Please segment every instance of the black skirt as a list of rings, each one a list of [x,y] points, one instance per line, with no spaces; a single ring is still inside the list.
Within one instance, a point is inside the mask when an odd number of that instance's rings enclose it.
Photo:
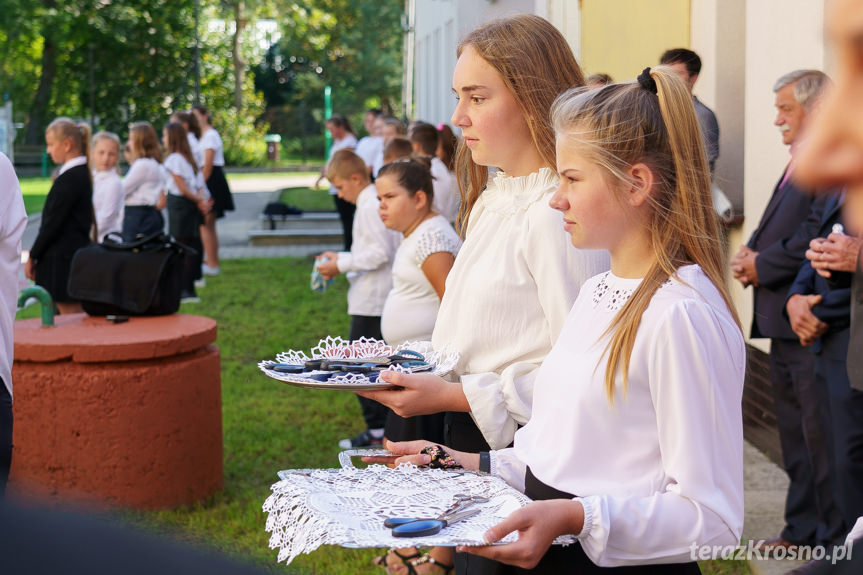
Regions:
[[[67,289],[72,259],[75,251],[69,251],[49,250],[36,262],[35,283],[47,290],[55,302],[68,303],[77,301],[70,296]]]
[[[202,215],[195,202],[185,197],[169,194],[167,200],[169,231],[170,235],[176,238],[184,237],[182,238],[198,237],[200,232],[200,226],[203,222]]]
[[[212,211],[217,218],[223,218],[226,211],[233,211],[235,208],[229,186],[221,166],[213,166],[211,174],[206,183],[213,200],[213,206]]]

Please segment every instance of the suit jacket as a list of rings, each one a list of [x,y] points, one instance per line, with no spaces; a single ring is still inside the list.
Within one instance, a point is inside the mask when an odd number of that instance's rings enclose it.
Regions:
[[[813,294],[822,295],[822,301],[811,309],[813,314],[829,326],[828,331],[813,346],[812,351],[829,357],[836,360],[845,361],[848,348],[847,333],[850,323],[851,288],[845,287],[832,289],[828,280],[817,273],[807,258],[802,265],[788,293],[788,298],[797,294],[804,295]],[[838,193],[834,192],[827,196],[817,237],[826,237],[831,233],[833,224],[843,223]]]
[[[805,257],[805,253],[809,243],[817,234],[826,197],[822,195],[815,196],[796,187],[791,178],[782,185],[780,179],[760,221],[747,245],[758,253],[755,263],[760,285],[754,289],[754,314],[750,337],[761,337],[798,340],[783,312],[789,289]]]
[[[79,165],[71,168],[56,178],[48,194],[42,213],[42,218],[38,235],[30,251],[30,257],[37,261],[47,254],[58,253],[73,253],[78,249],[89,244],[93,213],[92,200],[92,182],[88,165]]]

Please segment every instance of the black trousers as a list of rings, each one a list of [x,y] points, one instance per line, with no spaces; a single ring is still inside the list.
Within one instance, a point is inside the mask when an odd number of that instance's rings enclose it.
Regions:
[[[785,507],[785,527],[780,535],[789,542],[800,545],[833,544],[846,530],[836,502],[830,476],[829,436],[824,435],[828,424],[823,420],[824,398],[816,384],[814,368],[814,355],[795,340],[772,339],[769,359],[771,383],[782,450],[783,463],[790,480]]]
[[[380,340],[384,340],[381,331],[381,320],[380,316],[364,316],[352,315],[351,322],[349,340],[353,341],[362,337],[374,338]],[[389,409],[380,403],[364,397],[357,396],[362,410],[362,415],[368,429],[383,429],[385,426]]]
[[[1,377],[0,379],[0,501],[4,498],[6,485],[7,485],[11,464],[13,443],[13,422],[12,399]]]
[[[848,530],[853,526],[859,516],[863,516],[863,392],[851,387],[846,367],[846,360],[848,349],[849,329],[822,337],[822,351],[815,359],[815,373],[819,388],[825,390],[829,407],[829,423],[828,428],[831,438],[832,472],[837,504]]]
[[[354,216],[356,209],[355,205],[340,198],[336,195],[333,195],[335,206],[339,214],[343,228],[344,246],[344,251],[350,251],[352,244],[352,229]]]

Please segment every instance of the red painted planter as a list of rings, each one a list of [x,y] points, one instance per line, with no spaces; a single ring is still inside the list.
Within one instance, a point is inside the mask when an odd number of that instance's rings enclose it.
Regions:
[[[102,318],[78,314],[57,317],[56,328],[41,327],[38,319],[15,322],[15,360],[13,368],[14,449],[9,489],[11,494],[59,500],[75,499],[139,508],[164,508],[195,502],[223,489],[220,365],[218,348],[211,344],[216,340],[216,322],[206,317],[179,315],[132,319],[115,325]]]

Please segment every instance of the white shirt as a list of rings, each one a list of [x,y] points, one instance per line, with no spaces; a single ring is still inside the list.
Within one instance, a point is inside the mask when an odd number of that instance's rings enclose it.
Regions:
[[[204,151],[201,146],[200,142],[194,134],[190,132],[187,132],[187,139],[189,143],[191,151],[197,165],[199,173],[201,174],[200,181],[204,182],[202,188],[205,199],[211,199],[211,194],[206,184],[206,182],[203,178],[202,172],[205,162],[204,155]]]
[[[383,147],[383,137],[367,136],[360,139],[356,146],[356,153],[363,159],[367,166],[372,167],[379,152],[382,153]]]
[[[170,154],[165,160],[164,167],[169,173],[165,183],[169,194],[177,196],[183,196],[172,175],[180,176],[184,181],[190,193],[197,194],[199,189],[203,188],[203,176],[200,168],[196,173],[191,164],[180,154],[175,152]]]
[[[452,174],[441,160],[434,155],[431,159],[431,173],[433,177],[433,188],[434,194],[433,205],[435,210],[443,216],[448,222],[453,223],[455,222],[460,203],[459,191]]]
[[[387,296],[382,315],[381,330],[385,341],[391,345],[398,345],[407,341],[427,341],[431,338],[440,305],[438,294],[421,268],[426,259],[433,253],[448,252],[456,256],[462,243],[455,231],[443,216],[437,215],[420,223],[411,234],[403,239],[397,250],[393,261],[392,274],[393,287]]]
[[[356,147],[357,143],[356,137],[351,133],[347,133],[345,137],[339,140],[334,141],[330,149],[329,158],[331,158],[338,151],[344,149],[353,149]],[[337,189],[331,184],[329,188],[329,195],[337,195]]]
[[[473,418],[493,450],[511,444],[516,428],[530,418],[533,392],[532,377],[556,340],[582,283],[588,278],[609,268],[607,252],[575,250],[563,228],[563,215],[549,207],[548,202],[558,183],[557,175],[548,167],[522,177],[510,177],[499,171],[472,208],[464,244],[448,277],[432,340],[435,350],[449,346],[461,354],[453,376],[461,381]],[[504,368],[517,363],[518,369],[502,375]]]
[[[57,174],[57,176],[61,175],[70,169],[82,165],[86,165],[88,160],[86,156],[78,156],[65,162],[60,168]]]
[[[103,241],[106,235],[112,232],[122,233],[122,225],[124,217],[124,197],[122,180],[115,168],[104,171],[93,171],[93,204],[95,215],[99,242]]]
[[[203,132],[199,143],[202,152],[209,149],[214,150],[213,161],[213,166],[225,166],[225,161],[223,151],[223,143],[219,133],[212,127]]]
[[[166,174],[159,162],[151,158],[138,158],[132,164],[122,181],[126,206],[155,206],[166,183]]]
[[[18,180],[11,162],[4,154],[0,153],[0,296],[2,300],[0,307],[0,338],[2,338],[2,356],[0,356],[0,375],[11,397],[12,395],[12,383],[11,370],[13,362],[13,327],[17,307],[18,285],[18,276],[21,265],[22,238],[28,221]]]
[[[492,471],[522,487],[525,464],[546,485],[576,495],[585,508],[585,523],[579,539],[588,557],[600,567],[690,561],[690,545],[737,545],[743,526],[743,445],[741,399],[745,372],[745,347],[743,337],[721,295],[699,267],[692,265],[679,269],[678,278],[666,282],[656,292],[641,319],[630,361],[627,393],[622,393],[622,375],[617,376],[615,404],[608,403],[604,379],[607,356],[603,353],[610,337],[603,333],[641,280],[617,278],[609,272],[586,282],[555,345],[535,379],[533,417],[515,434],[515,447],[492,453]]]
[[[401,239],[401,234],[388,229],[384,225],[378,214],[378,203],[376,187],[371,183],[358,196],[352,229],[353,239],[351,252],[338,252],[337,268],[341,273],[345,273],[350,285],[348,292],[348,314],[374,317],[381,315],[386,297],[392,286],[391,266],[393,257]]]

